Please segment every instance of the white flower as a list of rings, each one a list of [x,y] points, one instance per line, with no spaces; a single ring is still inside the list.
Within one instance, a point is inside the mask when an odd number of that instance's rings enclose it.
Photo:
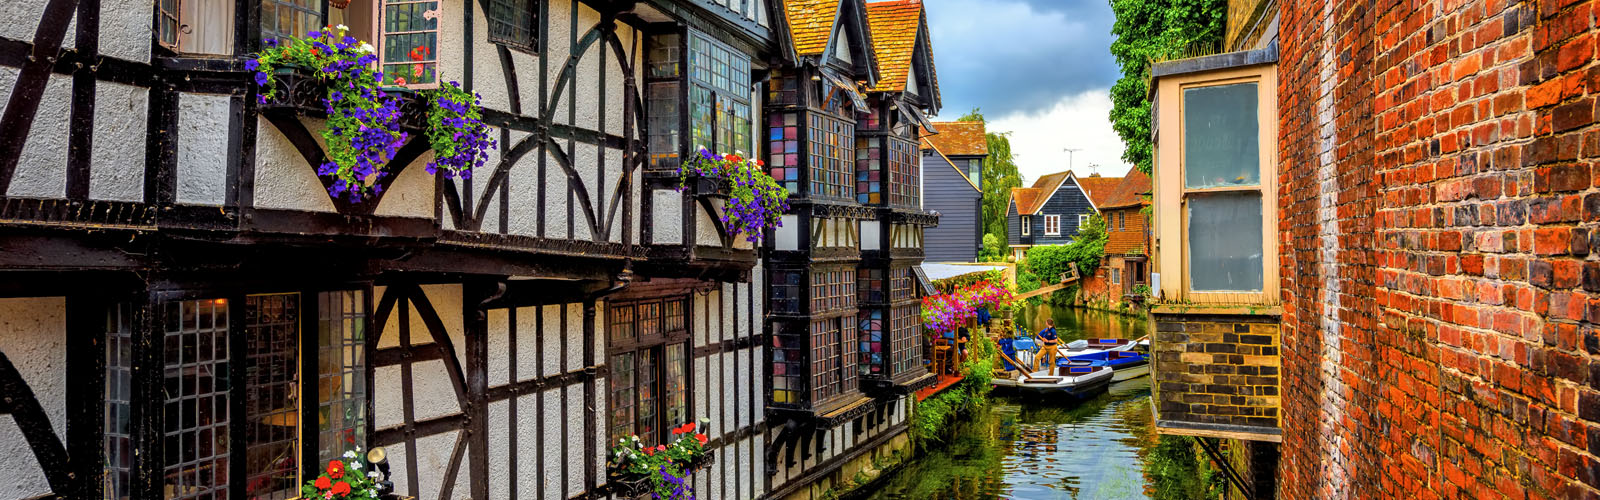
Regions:
[[[374,53],[376,48],[367,42],[362,42],[360,46],[358,47],[358,51],[365,53]]]
[[[375,479],[379,478],[380,474],[378,472],[374,471],[370,471],[367,473],[367,477],[374,479]]]
[[[348,458],[352,459],[356,457],[356,455],[354,451],[348,451],[343,454],[343,458]]]
[[[356,462],[351,462],[350,467],[350,468],[358,470],[362,468],[362,465],[360,461],[354,461]]]
[[[342,31],[348,31],[349,27],[343,24],[339,24],[335,26],[336,28]]]

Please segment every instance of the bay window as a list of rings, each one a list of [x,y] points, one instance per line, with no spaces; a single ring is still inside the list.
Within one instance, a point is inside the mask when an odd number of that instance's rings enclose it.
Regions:
[[[648,143],[650,166],[656,169],[674,169],[684,154],[692,154],[702,147],[720,154],[740,152],[747,156],[753,155],[751,57],[698,31],[655,34],[649,38],[647,87]],[[683,128],[683,113],[687,113],[688,142],[684,142],[678,131]],[[681,97],[688,109],[679,109]]]
[[[1272,303],[1277,301],[1277,246],[1269,230],[1276,227],[1276,117],[1275,72],[1271,66],[1250,66],[1161,78],[1157,97],[1158,137],[1166,142],[1156,149],[1158,170],[1154,212],[1174,216],[1156,218],[1156,236],[1168,258],[1159,259],[1162,292],[1169,298],[1214,303]]]
[[[810,150],[810,196],[849,199],[856,197],[852,180],[854,172],[854,123],[820,112],[810,112],[807,142]]]
[[[660,444],[671,437],[661,430],[688,422],[688,339],[687,298],[682,296],[613,303],[607,307],[607,323],[611,341],[608,345],[611,373],[609,402],[611,419],[609,424],[612,440],[636,434],[645,444]]]

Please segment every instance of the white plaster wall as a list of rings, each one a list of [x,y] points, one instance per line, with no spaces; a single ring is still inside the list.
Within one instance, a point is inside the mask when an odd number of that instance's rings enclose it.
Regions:
[[[585,436],[589,426],[595,423],[585,417],[583,385],[579,383],[567,385],[565,389],[567,395],[564,418],[560,421],[566,422],[567,444],[564,455],[565,471],[565,498],[584,491],[583,482],[586,474],[585,453]],[[604,413],[596,411],[597,418]]]
[[[605,112],[605,132],[619,136],[623,134],[624,117],[622,104],[625,100],[625,80],[628,75],[623,66],[633,55],[633,30],[624,23],[618,23],[616,34],[626,52],[618,55],[608,43],[606,48],[605,81],[605,91],[607,104]],[[643,79],[637,82],[642,85]]]
[[[566,371],[577,371],[584,369],[583,347],[584,349],[583,324],[584,318],[582,304],[578,303],[565,304],[564,309],[567,320],[565,334],[567,341],[567,360]]]
[[[597,222],[604,217],[604,213],[599,211],[601,196],[605,196],[605,188],[599,184],[599,169],[598,149],[593,145],[575,142],[573,151],[569,151],[578,177],[577,181],[586,189],[590,208],[594,211]],[[580,240],[589,240],[595,237],[590,229],[588,221],[574,190],[574,200],[571,208],[575,224],[571,239]]]
[[[464,367],[466,362],[466,347],[462,324],[464,317],[461,303],[462,299],[462,290],[459,284],[422,285],[421,287],[438,316],[449,336],[453,345],[458,364]],[[421,325],[421,317],[413,306],[413,325]],[[413,335],[419,330],[413,326]],[[422,334],[427,335],[425,327]]]
[[[716,231],[716,222],[708,212],[700,204],[692,204],[689,209],[693,210],[696,220],[696,230],[695,241],[697,245],[721,246],[721,240]],[[716,217],[720,218],[723,210],[722,202],[715,202],[711,205],[716,211]]]
[[[391,183],[374,213],[381,216],[392,216],[426,218],[434,218],[435,185],[433,176],[426,172],[426,164],[434,159],[434,152],[427,150],[403,170]],[[258,169],[258,187],[260,182]]]
[[[568,180],[564,170],[553,155],[547,159],[547,165],[545,174],[546,192],[549,196],[544,202],[546,229],[546,237],[554,239],[564,239],[568,237],[567,226],[568,211],[574,209],[567,204]],[[582,221],[578,220],[574,223],[575,227],[582,225]]]
[[[538,174],[538,164],[539,154],[535,151],[524,155],[512,166],[506,181],[508,185],[510,205],[507,229],[510,234],[537,236],[540,180]],[[512,131],[510,143],[501,145],[502,149],[509,150],[518,143],[528,138],[530,134]],[[531,99],[525,103],[525,109],[537,108],[537,99]],[[538,92],[534,92],[529,98],[536,98]],[[558,194],[552,191],[546,194],[552,196]]]
[[[405,472],[406,455],[405,446],[396,446],[386,447],[393,474],[391,478],[395,485],[395,491],[402,493],[409,491],[411,480],[415,479],[418,488],[419,498],[439,498],[459,431],[450,431],[417,439],[417,455],[418,473],[416,478],[408,477]],[[466,473],[468,469],[464,464],[458,472],[454,488],[449,498],[454,499],[470,498]]]
[[[571,30],[571,19],[574,0],[551,0],[547,7],[548,20],[545,24],[548,28],[545,56],[551,62],[551,66],[547,68],[548,97],[553,97],[560,93],[567,96],[557,103],[552,121],[556,123],[568,123],[567,114],[573,102],[570,96],[570,82],[564,90],[557,82],[562,66],[553,61],[565,62],[569,57],[574,36]],[[529,89],[537,94],[537,84]]]
[[[876,220],[864,220],[860,222],[860,248],[864,251],[881,249],[881,223]]]
[[[541,449],[544,459],[545,469],[540,471],[545,491],[544,498],[548,500],[563,498],[562,487],[564,479],[560,473],[562,461],[562,451],[559,445],[561,426],[553,423],[560,423],[562,409],[561,400],[562,388],[554,388],[541,393],[542,414],[545,422],[541,430],[545,445]]]
[[[178,100],[177,192],[176,196],[178,203],[220,206],[226,199],[230,113],[231,97],[226,95],[191,93],[181,93]]]
[[[520,498],[534,498],[537,491],[539,478],[545,476],[539,466],[538,458],[543,451],[539,448],[541,428],[540,423],[542,413],[539,406],[540,394],[531,394],[517,398],[517,422],[518,476],[516,480]]]
[[[487,423],[489,439],[487,440],[489,461],[488,477],[490,500],[510,499],[510,486],[517,479],[512,474],[510,447],[512,443],[509,437],[509,408],[512,402],[508,401],[497,401],[488,403],[488,419]],[[519,468],[518,471],[529,470]]]
[[[66,184],[66,164],[71,94],[71,77],[52,73],[41,96],[27,140],[22,149],[9,189],[4,193],[10,197],[61,198],[65,196]],[[18,76],[18,69],[0,66],[0,108],[6,107]],[[0,11],[30,8],[27,6],[9,5],[0,7]],[[36,13],[25,17],[19,19],[39,19]],[[3,32],[6,28],[0,28],[0,34],[10,35]],[[24,39],[31,40],[31,31]],[[42,12],[42,5],[36,9]],[[0,23],[4,25],[17,23]]]
[[[57,437],[64,443],[65,429],[65,339],[65,299],[60,297],[0,299],[0,350],[17,369],[48,417]],[[10,457],[0,461],[0,498],[24,498],[51,493],[50,488],[28,444],[10,416],[4,414],[0,419],[0,456]]]
[[[140,62],[148,62],[150,55],[150,45],[153,41],[152,26],[151,20],[154,3],[148,0],[101,0],[100,16],[99,51],[101,55]],[[74,37],[70,32],[64,42],[70,42]]]
[[[540,360],[538,356],[537,332],[539,327],[537,307],[522,307],[517,310],[517,339],[516,343],[517,355],[517,379],[522,380],[529,380],[540,376]]]
[[[598,129],[599,113],[599,97],[602,90],[598,86],[598,79],[600,72],[600,54],[603,49],[609,52],[609,48],[601,49],[604,40],[597,40],[581,54],[576,70],[576,112],[574,125],[586,129]],[[576,34],[579,41],[602,20],[600,14],[586,4],[578,2],[578,30]],[[621,104],[614,97],[607,104]],[[583,165],[591,165],[594,163],[579,163]]]
[[[253,202],[256,207],[330,213],[336,210],[316,173],[316,167],[309,164],[283,133],[266,118],[257,117],[255,178],[253,196]],[[301,120],[314,137],[319,137],[326,123],[321,120]],[[318,139],[319,148],[326,149]]]
[[[465,59],[462,57],[465,53],[464,27],[461,21],[464,17],[464,11],[467,7],[463,0],[440,0],[440,9],[444,15],[440,18],[438,38],[438,69],[441,82],[455,81],[461,82],[464,76]],[[482,38],[487,36],[485,31],[474,31],[476,37]]]
[[[775,231],[774,246],[777,251],[794,251],[799,249],[800,237],[800,227],[798,215],[782,215],[780,218],[780,225]]]
[[[96,95],[89,182],[89,197],[93,199],[138,202],[144,199],[145,142],[149,89],[105,81],[96,82]],[[107,20],[102,18],[103,25]]]
[[[508,309],[499,308],[486,310],[487,328],[487,384],[491,387],[507,384],[510,380],[510,372],[511,360],[510,352],[511,346],[510,314]]]
[[[473,48],[472,56],[473,76],[470,89],[481,96],[480,106],[510,112],[508,93],[505,83],[505,73],[501,66],[498,51],[498,45],[490,42],[488,36],[490,31],[487,14],[480,6],[478,2],[467,2],[466,7],[472,9],[472,31],[475,35],[472,40]],[[517,67],[522,70],[536,69]],[[463,86],[468,82],[462,81]]]
[[[540,359],[542,376],[552,376],[561,373],[561,355],[562,351],[561,336],[561,305],[545,305],[543,309],[543,329],[544,333],[542,341],[544,356]]]
[[[653,219],[651,244],[671,244],[676,245],[683,244],[683,238],[684,226],[682,222],[682,212],[684,204],[680,193],[670,189],[650,190],[650,201],[652,205],[652,215]]]
[[[609,215],[612,211],[612,205],[624,203],[627,197],[614,196],[623,185],[622,167],[623,149],[606,148],[604,164],[599,166],[603,168],[605,182],[599,184],[600,192],[596,193],[597,198],[605,200],[605,210],[596,215],[604,220],[610,220],[610,230],[605,236],[606,241],[621,243],[623,234],[623,209],[627,208],[629,217],[639,209],[639,196],[631,196],[630,207],[617,207],[617,211],[614,219]],[[626,188],[632,189],[632,180],[630,179]],[[636,225],[630,229],[638,230]],[[631,241],[638,241],[636,237]]]

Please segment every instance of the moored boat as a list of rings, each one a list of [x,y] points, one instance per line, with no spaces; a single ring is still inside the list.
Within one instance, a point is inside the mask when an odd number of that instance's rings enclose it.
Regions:
[[[1024,374],[1019,371],[1010,372],[1011,377],[994,377],[990,382],[998,389],[1009,389],[1046,394],[1063,394],[1081,398],[1091,395],[1106,388],[1115,376],[1115,371],[1109,367],[1096,366],[1071,365],[1059,367],[1055,370],[1040,370]]]
[[[1149,374],[1150,367],[1148,354],[1141,352],[1129,350],[1112,350],[1093,353],[1070,355],[1058,361],[1059,365],[1066,366],[1084,364],[1088,366],[1104,366],[1114,369],[1113,381],[1118,381],[1130,379]]]

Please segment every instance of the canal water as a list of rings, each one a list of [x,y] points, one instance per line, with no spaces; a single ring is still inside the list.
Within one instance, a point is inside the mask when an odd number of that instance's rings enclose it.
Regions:
[[[1148,376],[1112,384],[1108,391],[1085,401],[1041,401],[1037,398],[994,396],[987,413],[958,424],[944,442],[927,444],[920,457],[904,465],[891,476],[869,487],[876,489],[865,496],[871,499],[1146,499],[1146,477],[1141,459],[1156,443],[1151,419]],[[1147,333],[1143,319],[1081,309],[1040,307],[1024,314],[1018,323],[1026,326],[1042,324],[1044,317],[1053,317],[1063,341],[1089,337],[1139,338]]]

